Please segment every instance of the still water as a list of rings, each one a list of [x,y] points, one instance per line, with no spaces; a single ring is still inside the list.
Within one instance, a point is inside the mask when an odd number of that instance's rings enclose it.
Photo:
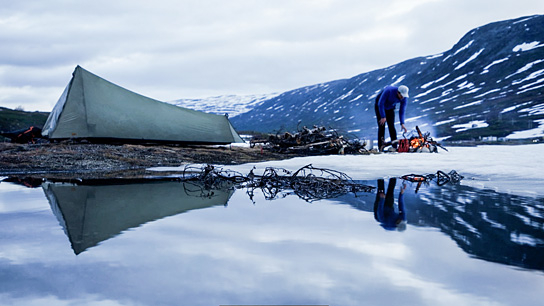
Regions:
[[[541,305],[544,285],[544,199],[506,194],[456,184],[419,186],[399,179],[361,182],[378,188],[371,192],[345,195],[339,198],[307,202],[286,191],[269,200],[257,190],[251,199],[244,189],[205,190],[199,185],[169,181],[80,184],[44,183],[34,188],[6,182],[0,183],[0,305],[350,305]],[[399,215],[398,206],[405,208]]]

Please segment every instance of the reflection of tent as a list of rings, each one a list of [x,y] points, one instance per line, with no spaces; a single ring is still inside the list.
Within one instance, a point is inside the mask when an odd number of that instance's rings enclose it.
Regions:
[[[134,142],[140,141],[194,143],[213,144],[224,144],[243,141],[234,129],[226,116],[205,113],[179,107],[152,99],[127,90],[101,78],[77,66],[71,80],[45,123],[42,134],[53,140],[81,138],[98,141],[119,140]]]
[[[155,181],[157,182],[133,183],[121,183],[105,185],[80,185],[45,182],[42,186],[53,211],[69,238],[74,252],[78,254],[93,246],[118,234],[127,229],[140,226],[144,223],[196,209],[205,208],[217,205],[226,205],[232,193],[230,189],[218,190],[207,190],[197,183],[166,181]]]

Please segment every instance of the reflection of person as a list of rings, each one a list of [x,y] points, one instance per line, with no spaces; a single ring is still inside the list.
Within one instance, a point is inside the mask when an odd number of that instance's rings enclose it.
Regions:
[[[404,122],[405,112],[409,90],[407,86],[402,85],[398,87],[392,86],[386,86],[377,96],[375,102],[375,111],[378,124],[378,146],[380,150],[382,150],[385,134],[385,124],[387,123],[390,137],[394,147],[396,150],[396,142],[394,142],[397,138],[397,134],[394,123],[395,123],[395,108],[396,104],[400,104],[399,113],[401,128],[404,132],[407,132]]]
[[[375,203],[374,206],[374,215],[376,220],[380,222],[381,226],[388,230],[393,230],[397,229],[402,232],[406,227],[406,212],[404,202],[404,193],[406,186],[404,183],[401,189],[398,200],[398,213],[395,209],[395,203],[394,193],[396,182],[396,178],[390,178],[386,194],[385,191],[385,184],[383,179],[379,179]]]

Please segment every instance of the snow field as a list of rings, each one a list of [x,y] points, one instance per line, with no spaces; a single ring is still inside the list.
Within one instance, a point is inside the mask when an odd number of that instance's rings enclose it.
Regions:
[[[449,147],[447,152],[439,148],[439,153],[390,153],[367,155],[337,155],[302,157],[279,161],[273,161],[230,166],[223,166],[223,168],[233,170],[245,174],[255,167],[254,173],[259,174],[263,173],[266,167],[278,167],[294,171],[310,163],[315,167],[331,169],[345,173],[355,180],[372,180],[391,177],[399,177],[406,174],[420,174],[424,175],[434,173],[440,170],[447,173],[454,170],[465,177],[460,184],[481,188],[489,188],[496,191],[526,196],[544,196],[544,144],[511,146],[507,145],[491,145],[472,147]],[[183,165],[178,168],[150,168],[155,171],[178,170],[183,169]]]

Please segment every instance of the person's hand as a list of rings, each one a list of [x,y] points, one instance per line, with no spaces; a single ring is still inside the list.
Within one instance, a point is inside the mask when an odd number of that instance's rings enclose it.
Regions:
[[[401,130],[405,131],[403,132],[406,133],[407,131],[407,130],[404,124],[401,124]]]
[[[385,125],[386,121],[386,118],[381,118],[379,121],[379,125]]]

